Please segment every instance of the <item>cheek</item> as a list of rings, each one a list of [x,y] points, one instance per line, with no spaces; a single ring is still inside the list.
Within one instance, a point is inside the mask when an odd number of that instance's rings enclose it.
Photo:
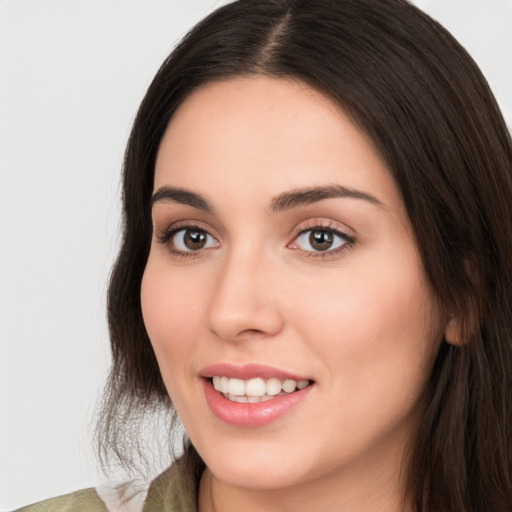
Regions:
[[[325,283],[324,292],[307,301],[307,307],[296,308],[296,325],[300,326],[302,339],[307,339],[313,353],[311,360],[321,361],[321,380],[322,396],[326,396],[328,404],[337,403],[328,416],[326,403],[318,403],[316,433],[332,441],[332,429],[345,433],[335,443],[340,450],[356,450],[377,439],[381,433],[406,432],[416,420],[419,402],[429,376],[442,335],[439,323],[434,315],[431,297],[415,265],[410,269],[402,265],[384,272],[348,273],[335,282]],[[301,297],[311,297],[308,290]]]
[[[144,323],[157,358],[164,381],[169,390],[172,385],[172,378],[187,371],[191,363],[190,353],[194,344],[200,324],[200,303],[194,298],[193,287],[187,285],[187,280],[177,277],[176,273],[171,273],[150,257],[144,273],[141,285],[141,305]]]
[[[294,313],[297,324],[302,326],[303,336],[315,344],[317,353],[332,369],[332,379],[350,379],[354,386],[366,387],[380,381],[382,387],[386,382],[398,384],[403,379],[417,377],[418,386],[422,385],[429,372],[442,336],[442,329],[437,317],[429,289],[421,274],[421,268],[415,257],[404,258],[403,254],[393,260],[401,263],[386,266],[381,262],[369,265],[362,262],[360,272],[355,265],[346,273],[340,272],[335,279],[326,280],[320,291],[307,290],[299,297],[295,297]]]

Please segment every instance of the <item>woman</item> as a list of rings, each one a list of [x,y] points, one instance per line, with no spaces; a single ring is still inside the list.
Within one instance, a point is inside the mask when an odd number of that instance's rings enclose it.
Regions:
[[[509,511],[512,507],[510,430],[512,243],[512,153],[510,135],[486,83],[473,61],[445,30],[404,0],[237,1],[216,11],[193,30],[163,64],[140,107],[127,148],[124,173],[124,238],[109,290],[109,316],[114,363],[100,425],[101,452],[130,464],[126,421],[141,421],[148,409],[176,410],[189,437],[183,457],[130,502],[147,510],[213,511],[252,510]],[[105,508],[96,491],[85,491],[26,509],[56,510]]]

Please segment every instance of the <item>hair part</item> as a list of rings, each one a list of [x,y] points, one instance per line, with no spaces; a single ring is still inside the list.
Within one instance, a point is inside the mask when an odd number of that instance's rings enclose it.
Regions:
[[[135,463],[130,453],[139,451],[139,426],[147,411],[173,411],[143,321],[140,302],[140,287],[152,237],[150,206],[156,157],[161,139],[176,109],[197,88],[213,81],[260,74],[302,81],[334,100],[369,137],[390,170],[406,208],[429,283],[443,311],[458,321],[462,345],[442,344],[423,398],[424,414],[407,457],[408,495],[416,512],[447,510],[471,512],[512,510],[512,337],[510,323],[512,312],[512,140],[491,91],[474,61],[445,29],[405,0],[312,0],[291,2],[242,0],[218,9],[195,27],[164,62],[150,86],[135,119],[125,155],[123,177],[123,242],[112,273],[108,296],[108,310],[113,362],[98,429],[99,448],[104,461],[115,459],[130,467]]]

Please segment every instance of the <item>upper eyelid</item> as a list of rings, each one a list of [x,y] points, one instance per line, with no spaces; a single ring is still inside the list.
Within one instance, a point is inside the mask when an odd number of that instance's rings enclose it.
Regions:
[[[298,236],[311,231],[324,231],[331,232],[337,234],[341,236],[345,236],[349,238],[355,238],[346,231],[338,227],[319,225],[318,226],[308,227],[297,231],[295,238]]]
[[[205,232],[210,238],[214,240],[216,244],[221,245],[217,238],[210,233],[210,231],[199,226],[195,223],[185,223],[185,225],[178,225],[181,223],[179,222],[171,224],[160,233],[155,235],[156,241],[166,247],[170,253],[177,257],[199,257],[203,251],[212,249],[212,247],[203,247],[196,250],[183,250],[175,247],[175,243],[174,239],[176,235],[182,231],[197,229],[196,230]]]
[[[217,237],[216,235],[212,234],[213,228],[204,225],[204,222],[197,220],[179,220],[181,221],[169,222],[153,222],[153,232],[155,233],[159,231],[165,233],[172,232],[176,232],[183,229],[196,229],[201,230],[206,232],[212,236]]]
[[[312,218],[295,226],[292,231],[291,236],[297,236],[304,232],[312,230],[328,230],[342,234],[354,239],[356,237],[354,229],[351,228],[345,224],[341,224],[337,221],[326,218]]]
[[[311,231],[325,231],[330,232],[334,234],[339,237],[344,239],[346,243],[352,244],[356,242],[356,238],[345,231],[339,228],[323,226],[315,226],[299,230],[293,238],[290,243],[294,242],[301,236]]]

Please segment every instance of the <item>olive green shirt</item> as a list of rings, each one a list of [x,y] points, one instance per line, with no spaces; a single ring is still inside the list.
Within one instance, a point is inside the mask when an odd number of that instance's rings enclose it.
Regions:
[[[187,491],[180,476],[177,465],[173,465],[158,477],[147,487],[134,494],[126,491],[127,487],[123,486],[109,491],[105,489],[94,488],[82,490],[66,495],[50,499],[21,508],[14,512],[142,512],[196,512],[196,497],[191,492]]]

